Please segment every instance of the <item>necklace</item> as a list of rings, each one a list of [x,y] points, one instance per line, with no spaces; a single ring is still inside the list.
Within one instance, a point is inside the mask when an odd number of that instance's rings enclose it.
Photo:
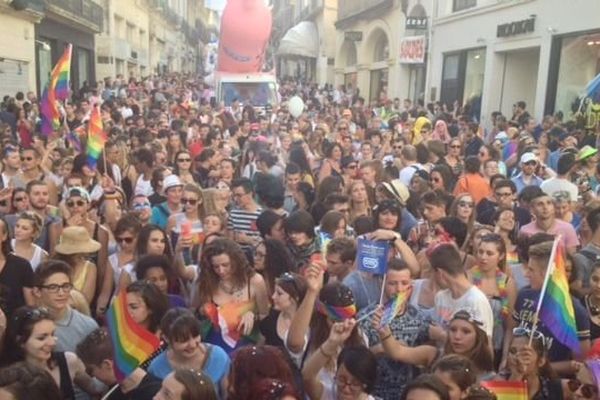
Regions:
[[[585,295],[585,301],[588,309],[591,316],[596,317],[600,314],[600,306],[593,304],[591,295],[587,295],[586,297]]]
[[[239,288],[232,284],[230,285],[226,285],[223,281],[219,281],[219,283],[218,285],[221,290],[227,294],[232,295],[240,290]]]

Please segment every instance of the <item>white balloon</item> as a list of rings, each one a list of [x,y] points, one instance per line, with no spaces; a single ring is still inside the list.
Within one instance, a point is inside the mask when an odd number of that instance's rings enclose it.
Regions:
[[[288,100],[288,109],[291,115],[296,118],[300,116],[304,110],[305,105],[304,104],[303,99],[298,96],[294,96]]]

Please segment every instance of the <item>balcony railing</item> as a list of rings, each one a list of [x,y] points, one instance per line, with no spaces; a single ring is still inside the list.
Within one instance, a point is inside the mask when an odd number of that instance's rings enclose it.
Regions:
[[[57,8],[71,15],[75,21],[83,20],[89,28],[98,32],[101,32],[103,27],[103,8],[97,4],[90,0],[46,0],[48,6]]]
[[[383,6],[385,6],[389,3],[393,3],[388,0],[373,0],[369,1],[359,0],[346,0],[338,2],[338,21],[342,20],[365,13],[371,10],[374,10]]]

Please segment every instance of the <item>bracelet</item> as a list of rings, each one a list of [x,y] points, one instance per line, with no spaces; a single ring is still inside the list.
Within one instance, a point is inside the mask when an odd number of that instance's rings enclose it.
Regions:
[[[382,343],[388,339],[392,336],[392,335],[391,331],[389,334],[382,338],[380,338],[381,343]]]
[[[323,345],[321,345],[320,347],[319,345],[319,350],[323,355],[324,356],[327,358],[332,358],[333,356],[334,355],[330,355],[326,353],[323,349]]]

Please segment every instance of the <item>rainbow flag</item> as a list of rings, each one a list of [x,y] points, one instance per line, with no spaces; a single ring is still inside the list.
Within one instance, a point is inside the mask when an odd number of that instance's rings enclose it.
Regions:
[[[484,387],[496,394],[498,400],[528,400],[528,396],[526,383],[523,381],[483,381],[479,384]]]
[[[556,340],[568,347],[577,354],[581,354],[581,350],[576,325],[574,308],[572,299],[570,295],[568,281],[566,274],[563,252],[563,246],[559,245],[557,239],[554,244],[556,249],[554,259],[550,261],[550,265],[546,276],[547,286],[542,298],[540,298],[540,319]]]
[[[410,298],[412,290],[410,288],[404,291],[398,292],[396,296],[388,302],[384,308],[381,320],[381,327],[387,326],[396,316],[404,306]]]
[[[41,101],[41,114],[42,120],[41,131],[46,136],[51,135],[54,131],[60,127],[60,115],[57,104],[57,100],[67,100],[69,96],[70,74],[72,51],[72,45],[68,44],[61,57],[51,72],[49,81],[44,89]]]
[[[99,106],[95,105],[94,104],[90,117],[88,128],[88,136],[86,153],[88,166],[92,169],[95,169],[98,160],[104,148],[106,142],[108,138],[103,129],[103,124],[101,118],[100,110]]]
[[[114,355],[113,364],[114,372],[118,382],[121,382],[158,349],[160,342],[158,338],[150,332],[146,330],[134,321],[127,310],[126,299],[126,291],[121,291],[112,304],[107,313],[107,324],[112,342]]]

